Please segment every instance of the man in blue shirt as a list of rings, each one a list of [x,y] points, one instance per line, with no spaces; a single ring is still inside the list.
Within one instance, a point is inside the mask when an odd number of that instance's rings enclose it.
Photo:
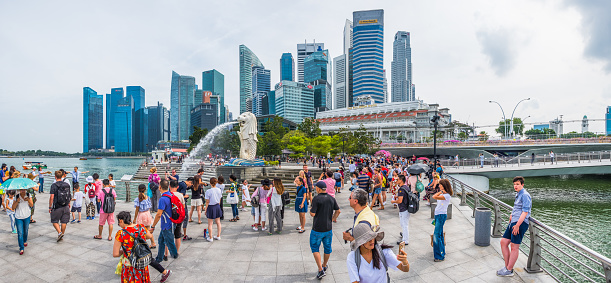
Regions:
[[[518,176],[513,179],[513,184],[516,195],[512,212],[510,216],[510,223],[505,232],[501,241],[501,246],[503,257],[505,262],[505,266],[497,272],[497,276],[505,277],[514,275],[513,268],[516,262],[520,252],[519,249],[522,239],[529,227],[529,218],[531,213],[532,201],[530,194],[524,189],[524,177]],[[511,250],[509,247],[511,244]]]
[[[161,262],[168,259],[164,256],[166,245],[171,255],[174,258],[178,258],[178,254],[174,239],[173,227],[170,218],[172,214],[172,208],[171,197],[172,195],[169,191],[169,182],[166,180],[161,180],[159,187],[161,194],[159,201],[158,209],[152,226],[149,232],[153,233],[156,225],[161,218],[161,229],[158,240],[158,246],[159,244],[158,253],[156,259],[157,262]]]

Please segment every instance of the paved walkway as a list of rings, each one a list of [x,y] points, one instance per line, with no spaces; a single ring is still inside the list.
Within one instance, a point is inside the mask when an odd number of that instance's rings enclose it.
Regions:
[[[188,232],[195,239],[183,243],[180,257],[161,264],[175,271],[167,282],[297,282],[316,281],[315,276],[317,269],[309,247],[309,231],[312,219],[308,216],[307,224],[308,232],[297,234],[298,218],[294,211],[287,209],[285,217],[285,229],[281,235],[268,236],[266,232],[256,232],[251,230],[252,219],[247,211],[237,223],[223,222],[222,240],[211,243],[205,241],[201,234],[205,226],[189,223]],[[30,225],[28,246],[22,256],[18,255],[17,236],[10,233],[9,219],[3,214],[0,218],[0,241],[4,244],[0,251],[0,282],[117,282],[120,277],[114,273],[118,260],[111,256],[113,243],[106,240],[93,240],[93,235],[97,234],[97,220],[85,220],[80,224],[69,224],[63,242],[56,243],[56,233],[44,208],[48,202],[48,194],[41,194],[38,199],[38,209],[35,219],[39,222]],[[517,265],[518,276],[511,278],[496,278],[495,271],[504,265],[498,250],[498,239],[494,239],[490,247],[478,247],[473,244],[473,226],[469,208],[457,206],[459,200],[455,199],[453,219],[447,221],[445,227],[447,235],[447,256],[445,262],[435,263],[429,237],[433,230],[428,207],[423,204],[420,211],[410,219],[410,244],[407,249],[411,270],[407,273],[391,270],[390,275],[392,282],[548,282],[547,277],[530,277],[522,271],[526,257],[522,255]],[[353,211],[348,205],[348,192],[337,195],[342,212],[334,228],[333,252],[330,259],[328,275],[321,281],[326,282],[349,282],[346,263],[346,257],[350,250],[341,238],[341,232],[352,226]],[[397,210],[388,205],[385,211],[377,211],[386,234],[385,242],[395,245],[400,229]],[[126,210],[134,212],[132,204],[118,201],[117,211]],[[159,273],[151,268],[151,277],[155,283],[160,279]],[[102,237],[108,237],[107,226]],[[230,214],[230,209],[225,208],[225,213]],[[114,233],[120,228],[116,224]]]

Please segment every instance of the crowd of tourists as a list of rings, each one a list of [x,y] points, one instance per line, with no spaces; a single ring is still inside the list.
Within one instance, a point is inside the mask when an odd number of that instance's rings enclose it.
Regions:
[[[194,176],[185,178],[174,172],[159,177],[156,167],[149,170],[148,184],[138,185],[138,195],[133,201],[134,211],[115,211],[117,195],[112,173],[102,180],[97,172],[81,179],[89,171],[80,171],[76,166],[71,173],[61,169],[52,173],[41,169],[25,174],[3,164],[0,170],[0,184],[15,178],[38,179],[38,186],[20,190],[0,190],[2,207],[11,220],[11,232],[18,235],[19,254],[23,255],[28,243],[28,229],[33,220],[37,193],[43,193],[44,177],[54,179],[49,192],[49,210],[51,222],[57,233],[57,243],[65,239],[67,223],[82,223],[81,212],[84,207],[87,220],[98,220],[98,232],[92,239],[114,241],[112,256],[120,258],[116,273],[120,274],[122,282],[150,282],[149,265],[161,274],[161,282],[165,282],[173,271],[160,265],[170,257],[179,258],[182,241],[194,240],[187,233],[189,224],[195,222],[202,225],[203,215],[207,222],[202,234],[207,242],[221,241],[222,222],[225,218],[224,202],[232,207],[228,222],[240,222],[240,212],[249,212],[253,219],[252,230],[273,235],[283,233],[285,209],[292,201],[299,218],[298,234],[306,233],[308,213],[312,223],[309,233],[309,244],[317,268],[316,279],[326,276],[332,251],[333,227],[341,212],[337,197],[345,186],[348,190],[349,205],[354,212],[352,227],[342,233],[342,239],[350,245],[351,250],[346,259],[350,282],[387,282],[388,268],[408,272],[410,268],[405,248],[409,243],[409,227],[410,215],[418,212],[420,200],[429,205],[436,202],[431,240],[434,262],[444,261],[446,244],[444,227],[451,198],[454,193],[450,182],[443,178],[443,167],[429,166],[422,172],[412,172],[410,166],[416,163],[416,158],[393,157],[389,158],[347,158],[341,160],[342,166],[334,171],[321,165],[323,171],[317,180],[305,163],[297,177],[292,181],[296,187],[295,199],[291,200],[281,178],[264,179],[258,184],[251,184],[246,180],[238,180],[235,176],[203,178],[203,168]],[[524,189],[524,178],[516,177],[513,184],[517,195],[509,226],[501,242],[505,266],[496,273],[500,276],[512,276],[522,238],[528,227],[531,203],[530,195]],[[389,204],[397,211],[401,230],[397,253],[385,242],[384,221],[397,221],[393,219],[381,219],[373,210],[385,210]],[[116,221],[120,229],[113,236],[113,226]],[[105,225],[108,231],[107,238],[104,232]],[[158,238],[152,237],[158,229]]]

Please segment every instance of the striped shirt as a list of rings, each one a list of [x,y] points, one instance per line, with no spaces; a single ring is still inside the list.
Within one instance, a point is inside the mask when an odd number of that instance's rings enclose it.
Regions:
[[[359,188],[365,190],[365,191],[369,191],[369,186],[370,178],[369,176],[365,174],[361,174],[357,179],[357,181]]]

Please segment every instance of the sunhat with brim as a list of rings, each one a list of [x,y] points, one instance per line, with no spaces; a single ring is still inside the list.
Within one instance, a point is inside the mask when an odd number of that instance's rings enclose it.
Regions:
[[[87,178],[86,176],[86,182],[91,183],[93,183],[94,180],[92,176],[88,176]]]
[[[367,223],[359,223],[352,229],[354,240],[351,244],[351,250],[355,250],[364,244],[370,241],[375,238],[379,243],[384,237],[384,232],[380,230],[379,226],[370,227]]]

